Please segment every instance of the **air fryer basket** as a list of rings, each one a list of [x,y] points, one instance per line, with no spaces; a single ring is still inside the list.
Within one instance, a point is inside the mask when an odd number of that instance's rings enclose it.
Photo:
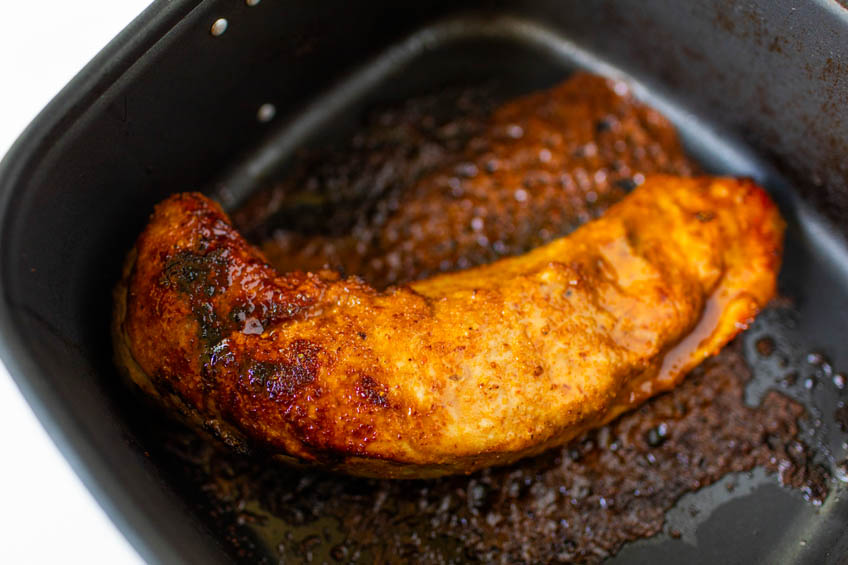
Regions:
[[[758,336],[772,335],[802,371],[805,352],[822,351],[836,369],[848,370],[848,246],[848,11],[838,1],[818,0],[798,6],[787,0],[673,2],[669,0],[396,3],[159,0],[126,29],[39,116],[0,164],[0,266],[2,357],[29,402],[90,489],[146,559],[157,562],[216,562],[256,556],[245,549],[256,541],[218,536],[201,499],[188,495],[177,470],[162,465],[150,440],[149,420],[160,417],[124,389],[113,366],[109,336],[110,296],[124,255],[156,202],[172,192],[202,189],[232,207],[283,168],[294,148],[343,138],[356,128],[365,110],[447,84],[494,80],[520,93],[553,84],[577,67],[629,79],[640,96],[674,120],[689,150],[709,171],[755,177],[773,193],[790,225],[779,290],[795,304],[787,317],[762,317],[742,339],[747,354]],[[627,545],[614,562],[834,562],[848,555],[848,503],[844,486],[835,479],[827,502],[818,509],[757,473],[731,494],[720,483],[685,498],[710,510],[692,518],[678,506],[667,515],[684,534],[680,540],[664,535]],[[830,385],[791,391],[823,425],[809,428],[808,440],[820,448],[826,466],[846,459],[845,437],[832,422],[841,393]],[[775,381],[776,367],[749,354],[754,378],[747,391],[752,402]],[[273,563],[275,548],[257,545]],[[328,547],[317,547],[314,556],[328,555]]]

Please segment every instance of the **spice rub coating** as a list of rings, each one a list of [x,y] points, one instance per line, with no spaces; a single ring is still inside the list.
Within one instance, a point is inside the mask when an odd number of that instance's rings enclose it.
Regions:
[[[142,388],[184,411],[235,446],[259,446],[288,460],[317,463],[349,473],[371,476],[422,477],[464,472],[513,461],[563,443],[679,382],[685,374],[746,326],[773,295],[780,258],[783,224],[775,206],[761,188],[747,180],[654,176],[600,218],[561,238],[521,256],[379,292],[356,278],[342,279],[330,272],[278,274],[234,229],[218,205],[199,194],[177,194],[158,206],[128,261],[124,279],[116,293],[115,328],[118,360]]]

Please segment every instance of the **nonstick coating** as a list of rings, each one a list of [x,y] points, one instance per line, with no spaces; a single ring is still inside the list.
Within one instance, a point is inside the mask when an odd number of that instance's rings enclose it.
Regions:
[[[495,80],[519,93],[553,84],[578,67],[631,79],[638,94],[675,121],[690,151],[711,171],[755,177],[773,193],[790,224],[779,290],[796,304],[789,318],[761,318],[743,339],[749,353],[757,336],[770,335],[799,361],[811,349],[823,352],[838,371],[848,369],[844,336],[848,327],[848,249],[845,244],[848,204],[848,12],[835,2],[822,0],[797,8],[788,1],[653,1],[432,3],[425,6],[386,2],[352,3],[326,1],[305,3],[161,2],[151,7],[88,66],[33,123],[0,165],[0,268],[2,357],[19,386],[75,469],[143,556],[151,562],[226,562],[238,556],[231,540],[216,539],[170,475],[146,454],[144,427],[154,415],[125,391],[113,366],[109,338],[110,294],[123,257],[156,201],[172,192],[203,188],[231,206],[283,167],[295,147],[343,138],[355,129],[366,109],[449,83]],[[664,535],[627,545],[614,562],[837,562],[848,554],[848,504],[844,486],[835,480],[829,500],[819,509],[756,473],[731,494],[721,483],[686,497],[685,503],[713,509],[694,519],[676,508],[667,517],[684,533],[679,541]],[[838,398],[831,388],[819,387],[811,395],[796,394],[826,425],[811,432],[827,465],[845,459],[844,439],[831,423]],[[774,378],[775,368],[749,354],[755,379],[749,389],[752,402]],[[259,107],[273,103],[277,114],[269,123],[256,119]],[[211,25],[222,16],[230,23],[222,36],[210,34]]]

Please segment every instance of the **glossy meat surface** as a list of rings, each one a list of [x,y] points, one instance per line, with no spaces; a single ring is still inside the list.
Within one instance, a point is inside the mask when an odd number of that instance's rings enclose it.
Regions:
[[[115,335],[118,360],[142,388],[183,412],[237,447],[259,447],[287,460],[312,462],[353,474],[395,477],[420,477],[471,471],[489,465],[507,463],[562,443],[673,386],[692,368],[744,328],[774,293],[780,258],[783,223],[764,190],[745,180],[654,176],[596,221],[529,253],[465,271],[430,278],[381,293],[355,278],[341,280],[331,272],[278,274],[232,227],[218,205],[197,194],[178,194],[159,205],[130,257],[124,279],[116,292]]]

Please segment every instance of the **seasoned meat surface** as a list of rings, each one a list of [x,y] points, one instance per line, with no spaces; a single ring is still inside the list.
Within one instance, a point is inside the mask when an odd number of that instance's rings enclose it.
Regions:
[[[124,280],[116,292],[115,330],[118,359],[136,383],[238,447],[260,447],[287,460],[315,463],[353,474],[393,477],[421,477],[472,471],[488,465],[507,463],[560,444],[675,385],[692,368],[738,333],[774,294],[784,223],[765,192],[748,180],[653,176],[599,219],[526,254],[380,292],[356,278],[342,279],[330,272],[279,274],[239,235],[218,206],[199,194],[179,194],[159,205],[128,259]]]
[[[271,263],[281,271],[331,269],[360,276],[378,289],[443,272],[463,269],[521,253],[569,233],[623,197],[645,174],[662,173],[688,176],[698,169],[685,155],[672,124],[658,112],[636,100],[625,83],[579,72],[557,86],[509,101],[485,120],[480,110],[468,106],[483,103],[469,95],[457,100],[463,116],[442,124],[426,99],[406,122],[395,116],[410,113],[387,111],[341,152],[325,152],[313,157],[312,167],[296,167],[284,181],[260,193],[235,214],[235,224],[253,240],[263,240],[262,248]],[[316,214],[329,233],[297,232],[297,209],[303,202],[333,202]],[[356,209],[356,222],[348,227],[346,210]],[[335,234],[338,225],[346,228]]]

